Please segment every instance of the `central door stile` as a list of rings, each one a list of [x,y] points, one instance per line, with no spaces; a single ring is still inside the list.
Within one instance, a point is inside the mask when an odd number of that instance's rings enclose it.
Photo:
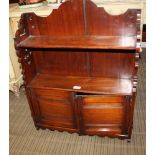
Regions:
[[[74,96],[75,99],[74,100],[76,106],[76,110],[77,114],[76,112],[77,120],[78,127],[79,129],[79,133],[80,135],[84,135],[85,134],[84,130],[85,132],[84,127],[83,123],[84,124],[83,120],[82,107],[83,101],[82,96],[78,95],[75,93]]]

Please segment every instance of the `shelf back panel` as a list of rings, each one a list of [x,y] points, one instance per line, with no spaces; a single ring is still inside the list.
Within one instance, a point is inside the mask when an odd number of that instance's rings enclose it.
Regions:
[[[132,77],[134,70],[134,53],[126,53],[116,50],[116,51],[112,53],[112,52],[97,51],[91,50],[93,51],[85,50],[81,51],[77,50],[72,50],[65,52],[67,51],[55,50],[51,51],[33,51],[33,55],[36,67],[38,72],[43,74],[47,74],[60,76],[64,75],[65,76],[69,76],[90,77],[94,77],[115,78],[132,78]]]

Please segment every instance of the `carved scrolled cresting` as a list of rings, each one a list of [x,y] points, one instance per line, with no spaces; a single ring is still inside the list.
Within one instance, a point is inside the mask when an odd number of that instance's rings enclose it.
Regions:
[[[36,13],[25,13],[25,17],[27,21],[29,35],[35,35],[39,36],[42,35],[46,36],[46,35],[54,37],[58,36],[59,37],[63,35],[64,36],[77,36],[90,35],[117,36],[129,36],[136,35],[137,31],[136,28],[136,24],[138,25],[137,20],[135,15],[138,14],[136,9],[129,9],[124,13],[120,15],[111,15],[106,12],[104,8],[99,7],[95,4],[89,0],[67,0],[66,2],[62,3],[58,9],[54,9],[50,15],[46,17],[40,17],[35,14]],[[19,35],[24,35],[25,33],[21,31]],[[97,25],[98,29],[94,29]],[[65,10],[69,10],[70,11],[65,11]],[[106,27],[106,29],[103,28]],[[57,29],[57,31],[54,30]]]

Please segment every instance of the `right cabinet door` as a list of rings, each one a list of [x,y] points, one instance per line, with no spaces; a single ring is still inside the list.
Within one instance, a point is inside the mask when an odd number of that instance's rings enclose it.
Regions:
[[[81,99],[81,110],[83,129],[82,129],[85,134],[93,135],[96,134],[102,136],[109,136],[114,137],[119,136],[126,137],[128,133],[129,115],[130,111],[129,102],[126,96],[102,96],[88,95],[86,96],[82,96]]]

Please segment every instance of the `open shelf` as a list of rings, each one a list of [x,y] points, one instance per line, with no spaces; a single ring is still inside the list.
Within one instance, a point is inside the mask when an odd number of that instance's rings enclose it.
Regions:
[[[81,36],[59,37],[41,36],[29,36],[24,40],[20,42],[17,46],[17,47],[26,48],[67,48],[94,49],[123,49],[134,50],[136,47],[136,36],[95,36]]]
[[[80,92],[91,93],[99,94],[114,95],[131,95],[132,93],[132,85],[131,80],[127,79],[121,79],[103,78],[84,77],[62,76],[54,76],[43,74],[37,74],[35,77],[28,86],[28,87],[35,88],[52,89],[63,90]]]

